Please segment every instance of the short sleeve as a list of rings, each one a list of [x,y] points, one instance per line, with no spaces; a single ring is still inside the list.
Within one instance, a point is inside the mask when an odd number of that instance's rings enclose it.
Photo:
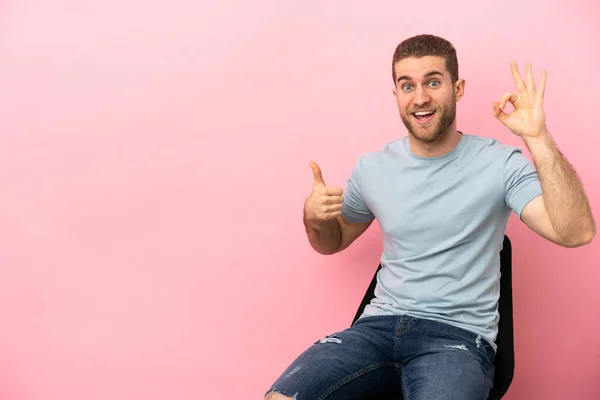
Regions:
[[[511,148],[506,159],[504,167],[505,200],[508,207],[520,218],[522,211],[530,201],[542,194],[542,189],[538,174],[533,164],[524,156],[519,148]]]
[[[359,159],[352,171],[346,185],[344,196],[342,212],[342,216],[349,221],[366,223],[374,220],[375,218],[371,211],[366,204],[362,191],[363,182],[361,177],[363,173],[364,163],[364,155],[359,158]]]

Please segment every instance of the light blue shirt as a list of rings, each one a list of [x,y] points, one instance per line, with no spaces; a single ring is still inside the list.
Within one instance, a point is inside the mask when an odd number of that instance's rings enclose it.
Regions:
[[[499,255],[511,209],[519,218],[523,209],[531,200],[543,193],[536,169],[518,148],[502,144],[495,139],[463,134],[457,146],[450,152],[440,157],[426,158],[416,156],[411,151],[407,137],[388,143],[382,150],[361,155],[347,182],[342,213],[343,217],[352,221],[367,222],[377,218],[382,233],[383,251],[381,258],[382,268],[378,274],[374,300],[365,308],[362,317],[380,315],[407,315],[436,320],[466,329],[479,335],[495,346],[499,318],[498,309],[500,266]]]

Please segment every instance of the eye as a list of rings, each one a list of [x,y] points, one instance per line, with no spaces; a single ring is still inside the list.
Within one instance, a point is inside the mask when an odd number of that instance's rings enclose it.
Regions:
[[[412,85],[408,84],[406,84],[402,86],[402,88],[404,91],[408,91],[412,89]]]
[[[433,80],[429,82],[429,86],[435,87],[439,86],[439,81],[435,80]]]

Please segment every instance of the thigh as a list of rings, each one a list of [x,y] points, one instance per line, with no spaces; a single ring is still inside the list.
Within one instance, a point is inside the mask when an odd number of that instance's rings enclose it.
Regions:
[[[429,353],[420,355],[407,363],[402,368],[404,396],[406,400],[448,400],[452,399],[469,400],[487,400],[493,384],[493,365],[479,349],[475,346],[466,347],[463,343],[455,346],[449,345],[432,348]]]
[[[312,345],[293,361],[266,393],[277,392],[297,400],[340,399],[365,399],[401,395],[401,377],[399,365],[392,360],[393,342],[393,329],[394,323],[382,318],[375,318],[368,320],[360,321],[352,327],[338,333],[324,337]]]

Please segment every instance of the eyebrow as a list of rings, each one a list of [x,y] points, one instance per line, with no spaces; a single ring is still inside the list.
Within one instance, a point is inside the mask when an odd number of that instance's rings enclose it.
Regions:
[[[426,73],[423,78],[427,78],[435,75],[439,75],[443,77],[443,75],[441,72],[437,71],[433,71]],[[413,79],[408,76],[404,75],[402,76],[400,76],[397,80],[397,82],[400,82],[402,80],[409,80]]]

